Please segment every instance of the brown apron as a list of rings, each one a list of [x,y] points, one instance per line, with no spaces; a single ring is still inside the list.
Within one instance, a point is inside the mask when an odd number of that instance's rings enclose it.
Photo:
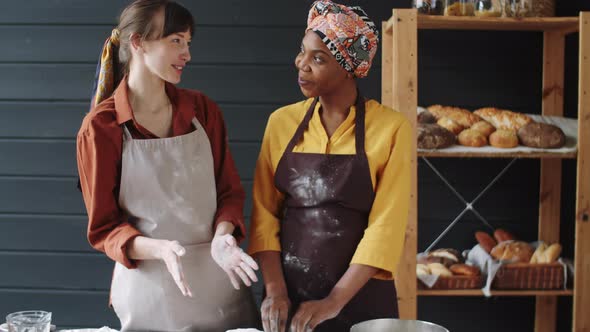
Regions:
[[[181,259],[186,280],[194,294],[192,298],[183,296],[161,260],[141,260],[136,269],[128,269],[117,262],[114,272],[111,290],[112,305],[121,322],[121,331],[198,331],[217,332],[237,328],[257,326],[259,314],[250,291],[247,286],[235,291],[224,271],[212,259],[210,251],[213,234],[213,222],[217,207],[217,196],[211,147],[207,134],[197,119],[193,118],[194,131],[185,135],[156,139],[134,139],[124,125],[121,180],[119,204],[129,217],[129,221],[139,229],[144,236],[161,239],[176,240],[185,247],[186,253]]]
[[[294,315],[299,304],[305,301],[322,299],[326,297],[346,271],[368,224],[368,218],[375,196],[372,185],[369,166],[365,151],[365,99],[359,94],[356,104],[355,133],[356,154],[346,155],[315,153],[293,153],[294,146],[301,140],[315,109],[318,99],[313,102],[279,162],[275,176],[275,186],[285,195],[280,232],[282,266]],[[348,331],[353,324],[370,319],[398,317],[397,300],[394,281],[371,279],[343,309],[337,317],[318,326],[315,331]]]

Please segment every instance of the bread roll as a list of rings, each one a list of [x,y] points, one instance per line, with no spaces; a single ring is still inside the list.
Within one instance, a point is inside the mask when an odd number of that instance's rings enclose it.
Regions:
[[[490,107],[486,107],[477,110],[472,113],[476,115],[490,123],[497,129],[501,129],[518,130],[522,127],[529,123],[533,122],[531,118],[527,115],[515,112]]]
[[[495,259],[502,260],[510,261],[514,263],[529,263],[534,252],[532,247],[528,243],[520,241],[505,241],[500,243],[492,249],[491,254]]]
[[[466,129],[461,132],[458,137],[459,143],[464,146],[477,147],[481,147],[487,145],[487,138],[483,134],[478,131],[471,129]]]
[[[455,275],[474,276],[480,275],[480,271],[477,267],[465,264],[454,264],[449,268],[451,272]]]
[[[529,147],[540,148],[559,148],[565,145],[565,135],[559,127],[553,125],[542,123],[529,123],[518,130],[518,136],[522,144]]]
[[[454,134],[443,128],[435,124],[424,124],[420,123],[417,127],[417,144],[418,148],[431,150],[434,149],[440,149],[448,147],[456,143],[456,138]]]
[[[432,105],[427,108],[429,112],[433,114],[438,121],[441,118],[446,117],[451,119],[459,124],[465,128],[469,128],[470,127],[477,122],[482,119],[468,110],[456,107],[452,107],[439,105]]]
[[[545,259],[544,254],[545,249],[546,251],[547,245],[543,242],[541,242],[533,254],[530,261],[531,264],[542,263],[543,263]]]
[[[436,123],[436,119],[433,114],[428,111],[429,110],[425,110],[421,112],[420,112],[417,117],[417,122],[419,123],[423,123],[427,124]]]
[[[465,128],[453,120],[449,118],[445,117],[441,117],[437,122],[438,125],[446,129],[451,132],[455,135],[457,135],[462,131],[465,129]]]
[[[445,277],[450,277],[453,275],[451,271],[446,267],[443,265],[439,263],[432,263],[427,265],[432,275],[437,275]]]
[[[488,254],[492,252],[491,251],[497,244],[496,240],[494,239],[488,234],[484,232],[480,231],[479,231],[474,234],[478,243]]]
[[[424,264],[417,264],[416,267],[416,274],[419,275],[428,275],[430,274],[430,270],[428,266]]]
[[[499,228],[497,229],[496,229],[494,233],[494,237],[497,241],[498,242],[508,241],[512,240],[516,240],[515,236],[513,235],[509,232],[503,229]]]
[[[561,253],[562,248],[560,244],[559,243],[555,243],[546,248],[543,254],[545,263],[552,263],[556,261],[559,257]]]
[[[483,120],[477,122],[472,126],[468,129],[472,129],[478,131],[484,135],[484,136],[488,137],[495,131],[496,131],[495,127],[488,122]]]
[[[513,148],[518,146],[518,137],[515,130],[498,129],[489,136],[489,145],[499,148]]]

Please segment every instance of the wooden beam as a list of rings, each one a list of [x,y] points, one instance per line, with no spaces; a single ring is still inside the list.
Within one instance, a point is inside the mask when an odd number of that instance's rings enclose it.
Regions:
[[[393,49],[393,36],[391,32],[387,33],[386,28],[387,22],[382,22],[382,31],[384,31],[382,38],[382,88],[381,103],[387,106],[392,107],[393,90],[392,91],[393,79],[393,67],[392,63]]]
[[[560,242],[561,193],[562,165],[561,159],[542,158],[540,172],[539,222],[538,239],[550,243]],[[543,87],[542,113],[546,116],[563,116],[564,55],[565,43],[565,35],[559,32],[547,31],[544,34],[543,57]],[[554,332],[556,328],[557,314],[557,296],[536,296],[535,332]]]
[[[418,217],[417,204],[417,161],[416,150],[417,86],[417,11],[413,9],[395,9],[390,20],[393,24],[392,31],[392,65],[393,69],[392,80],[392,107],[396,110],[404,113],[409,119],[413,129],[411,165],[412,165],[410,206],[403,254],[396,276],[396,282],[398,293],[398,301],[401,319],[417,319],[417,297],[416,292],[417,288],[416,271],[417,237],[417,221]]]
[[[576,222],[575,231],[576,235],[574,261],[575,268],[574,289],[573,332],[579,332],[590,331],[590,316],[587,311],[590,306],[590,12],[581,12],[580,17],[579,50],[579,71],[578,116],[578,152],[577,175]]]

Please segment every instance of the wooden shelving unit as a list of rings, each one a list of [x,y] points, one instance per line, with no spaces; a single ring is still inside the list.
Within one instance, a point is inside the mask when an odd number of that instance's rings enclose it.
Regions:
[[[561,183],[562,158],[577,158],[577,165],[575,251],[574,256],[575,276],[573,290],[529,291],[492,291],[493,296],[536,296],[535,332],[548,332],[556,330],[557,296],[573,296],[573,332],[590,331],[590,317],[587,313],[590,306],[590,12],[582,12],[579,17],[535,18],[516,19],[510,18],[447,17],[418,15],[416,9],[394,9],[391,18],[383,24],[382,103],[405,113],[411,121],[415,134],[418,87],[417,75],[418,29],[459,30],[502,30],[542,32],[544,37],[543,58],[543,85],[542,116],[563,116],[564,52],[566,35],[579,31],[579,65],[578,144],[576,153],[562,154],[540,152],[532,154],[446,153],[439,151],[418,152],[414,147],[412,158],[411,202],[404,254],[396,276],[400,317],[408,319],[417,319],[417,296],[484,296],[480,290],[418,290],[415,271],[417,248],[417,157],[522,158],[539,158],[541,166],[539,196],[539,222],[538,239],[548,242],[558,242],[560,235]]]

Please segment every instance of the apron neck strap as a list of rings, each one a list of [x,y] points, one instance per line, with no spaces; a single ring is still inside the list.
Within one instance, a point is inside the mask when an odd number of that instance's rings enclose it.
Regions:
[[[357,89],[357,98],[355,102],[356,111],[355,118],[355,140],[356,154],[365,154],[365,99]],[[307,128],[315,110],[316,106],[319,101],[319,97],[316,97],[310,106],[303,119],[289,143],[286,150],[288,153],[292,152],[295,146],[302,138],[304,132]]]

